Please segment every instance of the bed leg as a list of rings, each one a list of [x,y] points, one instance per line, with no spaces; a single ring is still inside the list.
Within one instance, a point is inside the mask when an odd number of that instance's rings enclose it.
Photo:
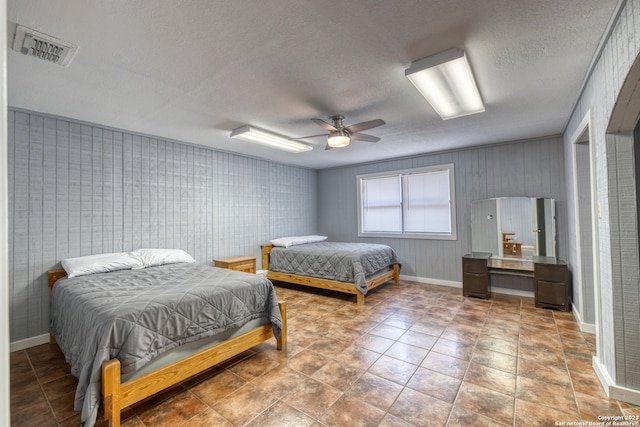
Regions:
[[[399,284],[399,275],[400,271],[399,264],[394,264],[393,269],[393,274],[394,284],[397,285]]]
[[[365,297],[363,293],[359,291],[356,293],[357,301],[357,305],[361,306],[365,304]]]
[[[118,359],[112,359],[102,364],[102,391],[104,402],[104,418],[109,421],[109,427],[120,427],[120,417],[121,413],[120,402],[120,363]]]
[[[278,302],[279,309],[281,314],[282,322],[282,328],[280,336],[277,339],[277,350],[285,351],[287,346],[287,321],[286,306],[286,302]]]

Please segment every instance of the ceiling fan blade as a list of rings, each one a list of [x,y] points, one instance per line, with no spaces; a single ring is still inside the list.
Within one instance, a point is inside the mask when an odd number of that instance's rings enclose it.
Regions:
[[[296,138],[289,138],[289,140],[297,141],[311,138],[321,137],[325,137],[328,135],[326,134],[316,134],[318,135],[313,135],[300,137]]]
[[[352,125],[346,127],[346,130],[353,134],[358,132],[376,127],[384,125],[386,122],[381,119],[374,119],[376,120],[367,121]]]
[[[337,128],[330,124],[320,119],[315,118],[311,119],[311,120],[319,126],[329,131],[337,131]]]
[[[374,143],[379,141],[380,139],[381,138],[375,136],[359,133],[352,133],[350,136],[352,140],[356,140],[361,141],[370,142]]]

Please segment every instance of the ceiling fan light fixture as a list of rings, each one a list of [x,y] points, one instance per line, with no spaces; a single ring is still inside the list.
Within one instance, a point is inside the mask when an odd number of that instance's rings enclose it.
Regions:
[[[464,50],[453,48],[413,62],[409,68],[405,70],[405,75],[444,120],[484,112],[485,108],[470,67],[465,54]]]
[[[250,142],[255,143],[273,148],[294,153],[298,153],[311,150],[312,148],[310,145],[291,140],[290,138],[248,125],[244,125],[233,130],[230,135],[233,138],[239,139]]]
[[[346,132],[340,130],[338,131],[334,131],[329,134],[328,141],[328,145],[333,148],[339,148],[348,146],[350,142],[350,138]]]

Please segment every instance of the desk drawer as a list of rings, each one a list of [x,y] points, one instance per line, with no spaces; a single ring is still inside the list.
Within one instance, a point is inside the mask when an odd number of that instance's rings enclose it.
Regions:
[[[566,283],[558,282],[551,282],[542,280],[538,280],[536,284],[535,297],[537,305],[554,306],[563,310],[567,306],[568,300],[568,286]]]
[[[214,260],[214,267],[224,268],[256,274],[256,257],[247,257],[241,256],[239,257],[235,257],[222,259],[218,259]]]
[[[474,273],[464,272],[463,275],[463,296],[474,296],[484,298],[489,298],[490,294],[489,289],[489,279],[488,274],[478,274]]]
[[[488,265],[486,259],[476,259],[463,257],[463,272],[467,273],[482,274],[487,274]]]
[[[570,275],[567,266],[563,261],[555,264],[539,263],[535,263],[534,268],[535,292],[535,306],[542,308],[551,308],[566,311],[570,311]]]
[[[229,268],[237,271],[241,271],[255,274],[256,272],[256,266],[255,261],[253,262],[235,263],[231,266]]]
[[[534,267],[536,279],[550,282],[554,282],[567,283],[569,280],[569,273],[566,264],[548,264],[536,263]]]

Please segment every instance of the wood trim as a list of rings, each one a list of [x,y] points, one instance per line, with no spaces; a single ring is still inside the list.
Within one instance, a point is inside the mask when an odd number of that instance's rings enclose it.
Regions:
[[[338,281],[295,274],[278,272],[269,270],[267,274],[268,279],[323,289],[341,292],[356,295],[357,305],[364,305],[365,295],[356,287],[354,283]],[[390,280],[393,280],[395,285],[399,284],[400,264],[397,263],[390,266],[389,270],[368,279],[367,284],[369,290],[373,289]],[[269,255],[273,247],[273,244],[261,244],[262,252],[262,268],[268,270],[269,262]]]

